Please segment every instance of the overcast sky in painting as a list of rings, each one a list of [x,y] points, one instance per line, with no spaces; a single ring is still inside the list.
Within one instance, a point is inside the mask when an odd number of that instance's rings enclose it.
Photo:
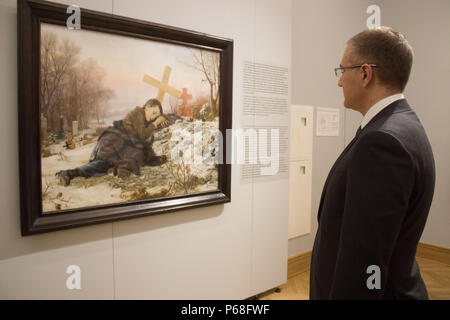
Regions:
[[[125,113],[137,106],[142,106],[149,98],[156,98],[158,89],[143,82],[144,73],[156,79],[161,81],[166,65],[172,68],[169,80],[169,85],[181,91],[186,87],[194,100],[200,96],[209,96],[209,84],[205,81],[201,81],[204,77],[202,73],[187,66],[182,62],[192,64],[193,58],[189,48],[182,46],[164,43],[85,30],[69,30],[65,27],[46,24],[42,23],[42,32],[49,31],[57,35],[59,39],[68,38],[81,47],[80,61],[91,57],[107,72],[104,81],[104,86],[114,91],[115,97],[109,101],[110,107]],[[169,112],[169,95],[166,94],[163,101],[164,112]]]

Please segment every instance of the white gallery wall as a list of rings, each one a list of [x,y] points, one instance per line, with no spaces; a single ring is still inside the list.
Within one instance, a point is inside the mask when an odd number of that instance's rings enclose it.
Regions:
[[[0,30],[2,41],[0,56],[1,72],[0,76],[1,114],[0,121],[3,176],[0,182],[2,211],[0,215],[0,298],[85,299],[243,299],[286,282],[288,211],[288,178],[241,183],[239,166],[233,164],[232,173],[231,203],[189,210],[26,237],[20,237],[20,226],[17,100],[17,17],[16,0],[0,0]],[[71,0],[59,2],[91,9],[197,31],[234,40],[233,115],[233,128],[242,128],[242,94],[243,60],[264,61],[291,68],[291,1],[249,0],[245,1],[169,0],[164,1],[126,0]],[[81,269],[81,290],[66,290],[66,267],[77,264]]]

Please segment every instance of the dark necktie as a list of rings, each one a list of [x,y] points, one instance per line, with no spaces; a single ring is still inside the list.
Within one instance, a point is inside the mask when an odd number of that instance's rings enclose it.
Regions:
[[[362,131],[361,126],[359,126],[356,133],[355,137],[358,137]]]

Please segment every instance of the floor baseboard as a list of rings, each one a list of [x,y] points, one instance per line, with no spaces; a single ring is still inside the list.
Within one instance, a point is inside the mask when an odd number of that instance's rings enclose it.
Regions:
[[[450,265],[450,248],[447,248],[430,244],[423,243],[419,243],[417,248],[416,255],[418,257],[429,259]]]
[[[450,265],[450,248],[447,248],[429,244],[423,243],[419,243],[417,249],[416,255],[417,257],[429,259],[440,262]],[[288,265],[287,278],[290,278],[304,272],[308,272],[310,268],[311,257],[312,251],[307,252],[288,258]]]
[[[312,251],[308,251],[308,252],[297,255],[298,256],[290,257],[288,260],[288,265],[287,278],[290,278],[295,276],[301,273],[309,271]]]

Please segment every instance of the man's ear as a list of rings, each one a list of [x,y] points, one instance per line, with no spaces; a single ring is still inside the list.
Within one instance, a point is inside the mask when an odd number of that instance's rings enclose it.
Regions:
[[[370,69],[370,67],[367,67],[363,66],[362,73],[363,71],[362,78],[364,82],[364,87],[368,86],[372,80],[373,76],[373,70]]]

